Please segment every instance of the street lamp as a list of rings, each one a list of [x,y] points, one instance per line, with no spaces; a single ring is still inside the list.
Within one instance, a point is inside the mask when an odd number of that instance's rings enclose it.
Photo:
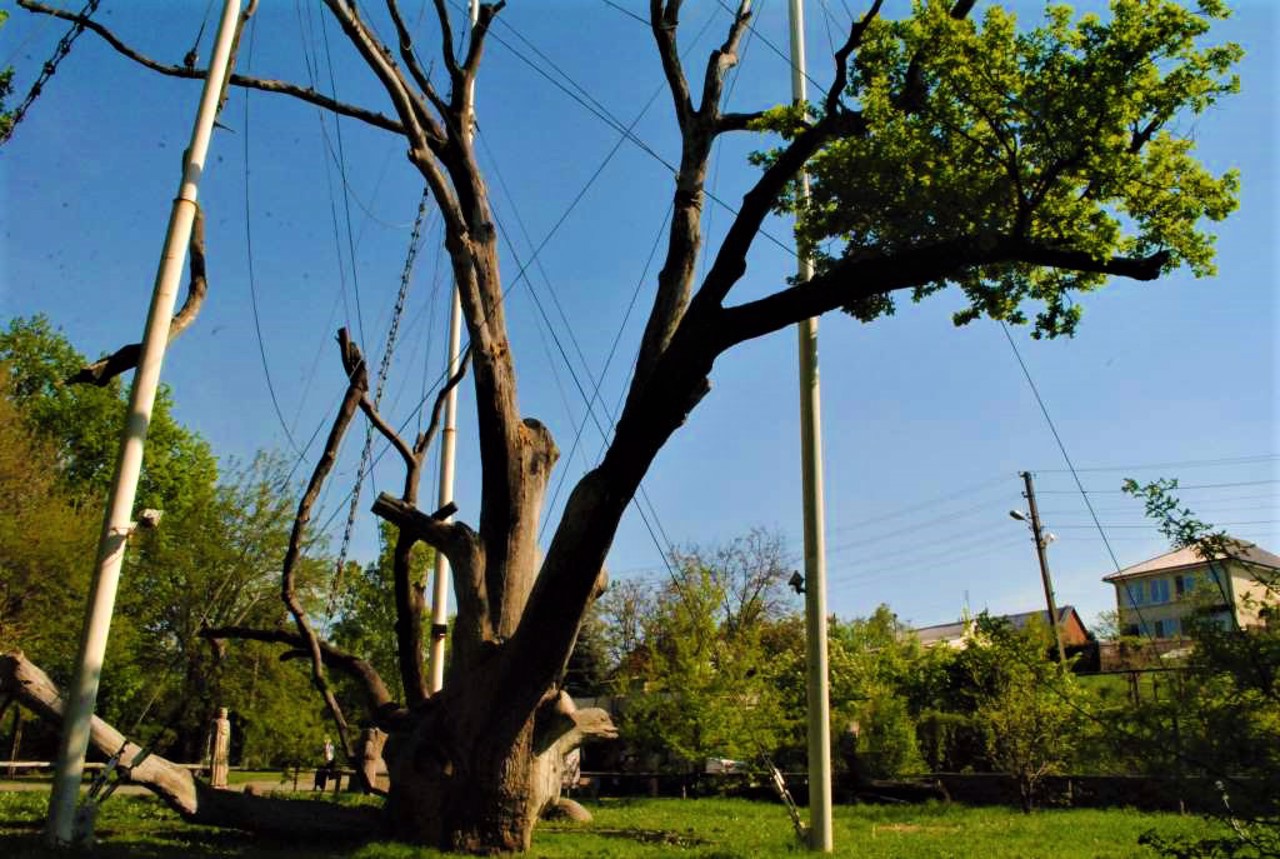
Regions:
[[[1010,518],[1028,523],[1033,535],[1043,583],[1051,628],[1054,634],[1059,663],[1065,665],[1065,653],[1054,593],[1045,550],[1049,544],[1056,539],[1053,534],[1042,534],[1035,497],[1031,474],[1025,471],[1021,472],[1026,488],[1024,495],[1029,505],[1029,514],[1016,509],[1009,511]]]

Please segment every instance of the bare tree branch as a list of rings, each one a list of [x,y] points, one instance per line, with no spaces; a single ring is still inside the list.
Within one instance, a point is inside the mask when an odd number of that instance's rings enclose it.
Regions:
[[[722,97],[724,81],[728,71],[738,64],[738,47],[751,19],[750,0],[740,0],[738,8],[726,39],[719,49],[711,54],[705,71],[703,89],[699,112],[705,119],[712,119],[719,116],[720,102]]]
[[[170,344],[188,327],[195,321],[207,295],[204,219],[202,208],[196,205],[189,247],[189,266],[190,278],[184,303],[171,321],[167,340]],[[141,344],[134,343],[122,347],[112,354],[86,366],[65,380],[65,384],[70,385],[85,383],[104,388],[113,378],[136,367],[141,354]]]
[[[442,114],[447,111],[446,103],[440,98],[431,82],[429,74],[423,70],[414,50],[412,37],[402,15],[397,0],[387,0],[387,6],[397,32],[400,54],[414,80],[427,98]]]
[[[676,33],[680,3],[676,0],[664,5],[658,0],[652,0],[650,10],[652,29],[675,102],[682,138],[681,162],[677,175],[666,258],[659,273],[654,300],[642,338],[628,401],[643,389],[652,371],[669,344],[686,311],[692,291],[695,266],[702,243],[702,211],[705,184],[711,148],[717,134],[731,129],[739,122],[745,127],[747,117],[735,116],[734,122],[724,123],[719,106],[725,73],[737,62],[737,46],[750,21],[750,0],[741,0],[724,44],[708,58],[700,107],[694,111],[676,47]]]
[[[673,101],[679,126],[684,129],[695,113],[688,83],[678,51],[676,38],[681,0],[650,0],[650,24]]]
[[[287,95],[334,112],[398,134],[405,134],[405,127],[394,119],[376,111],[338,101],[309,88],[278,80],[258,78],[232,73],[229,84],[239,87]],[[169,76],[202,81],[207,75],[207,71],[162,63],[144,55],[124,42],[107,28],[96,21],[77,14],[50,7],[34,0],[18,0],[18,4],[29,11],[79,23],[102,38],[114,49],[126,57],[154,71]]]
[[[441,145],[445,135],[432,118],[421,98],[411,88],[400,70],[394,63],[387,48],[360,18],[354,4],[348,4],[341,0],[323,0],[372,72],[376,75],[393,103],[403,128],[402,132],[412,149],[423,149]]]
[[[445,0],[433,0],[441,33],[441,48],[440,53],[451,81],[451,86],[455,89],[461,85],[462,79],[462,72],[454,52],[454,36],[447,6]]]
[[[394,708],[395,704],[384,682],[374,666],[365,659],[344,651],[325,641],[318,641],[324,664],[341,671],[357,681],[364,690],[370,716],[375,716],[389,708]],[[225,626],[204,629],[199,632],[201,637],[214,641],[225,639],[247,640],[282,644],[293,648],[306,649],[308,644],[301,636],[281,629],[271,630],[240,626]]]
[[[466,566],[470,560],[467,556],[476,546],[475,532],[463,523],[446,521],[453,511],[426,514],[413,505],[386,492],[381,492],[372,507],[372,512],[435,549],[444,553],[453,566]]]
[[[827,113],[833,113],[839,109],[841,96],[847,84],[849,57],[861,44],[866,31],[874,19],[878,16],[883,0],[875,0],[865,15],[851,26],[850,33],[845,43],[834,53],[835,75],[823,102]]]
[[[349,381],[347,390],[323,449],[298,507],[282,567],[281,597],[293,618],[299,634],[311,656],[313,683],[325,701],[339,733],[343,745],[349,756],[353,749],[347,723],[339,705],[327,681],[321,645],[295,592],[295,573],[313,506],[324,482],[336,461],[339,445],[368,386],[367,371],[345,329],[340,329],[338,335],[344,366],[348,368]]]
[[[465,82],[474,82],[484,48],[485,38],[494,19],[505,6],[505,0],[500,0],[494,3],[481,3],[476,22],[472,28],[468,42],[468,51],[462,67]]]
[[[451,391],[464,379],[470,365],[471,351],[469,345],[462,354],[457,372],[447,380],[445,384],[438,393],[432,409],[431,416],[427,427],[418,435],[413,448],[416,456],[420,457],[431,445],[439,428],[441,416]]]

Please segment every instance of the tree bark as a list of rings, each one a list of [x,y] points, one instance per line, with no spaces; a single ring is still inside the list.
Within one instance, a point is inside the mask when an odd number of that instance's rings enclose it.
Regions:
[[[105,756],[120,754],[118,771],[124,780],[147,788],[190,823],[324,842],[369,840],[383,833],[383,817],[377,809],[348,807],[303,800],[290,800],[217,790],[194,778],[191,772],[127,740],[121,732],[96,716],[91,725],[91,745]],[[0,693],[11,695],[39,718],[60,724],[63,712],[63,695],[43,671],[18,651],[0,655]]]

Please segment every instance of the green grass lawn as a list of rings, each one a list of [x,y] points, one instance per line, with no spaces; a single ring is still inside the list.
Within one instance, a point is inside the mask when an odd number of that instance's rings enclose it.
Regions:
[[[1209,835],[1215,826],[1196,817],[1119,810],[1048,810],[1028,816],[1009,809],[930,804],[892,807],[838,807],[835,813],[835,855],[865,857],[978,857],[982,859],[1038,857],[1155,857],[1154,853],[1138,845],[1139,834],[1152,829],[1167,837]],[[596,821],[587,825],[548,823],[537,829],[532,857],[655,857],[676,855],[712,859],[802,855],[783,806],[742,800],[607,800],[591,807]],[[438,855],[433,851],[376,843],[346,852],[309,845],[271,843],[247,835],[189,826],[150,797],[116,796],[107,801],[99,817],[97,857],[312,857],[352,856],[361,859],[413,859]],[[43,848],[41,832],[48,797],[42,793],[0,792],[0,855],[7,857],[63,856]]]

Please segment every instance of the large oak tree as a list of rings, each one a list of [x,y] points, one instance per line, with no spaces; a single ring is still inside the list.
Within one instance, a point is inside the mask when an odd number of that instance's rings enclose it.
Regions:
[[[369,664],[318,639],[291,593],[297,545],[286,554],[283,595],[294,613],[296,632],[228,630],[224,634],[272,638],[312,656],[315,681],[337,713],[325,672],[341,668],[364,680],[371,719],[392,736],[386,748],[392,781],[381,823],[398,838],[472,851],[527,849],[536,817],[557,796],[560,752],[584,734],[610,730],[595,713],[575,713],[559,687],[584,613],[602,585],[602,568],[622,514],[659,452],[707,393],[713,364],[736,345],[838,308],[867,320],[892,309],[893,295],[959,287],[971,302],[959,322],[982,315],[1022,322],[1025,304],[1037,306],[1037,334],[1069,334],[1079,314],[1069,297],[1115,276],[1150,281],[1183,265],[1200,275],[1211,271],[1211,239],[1198,229],[1203,218],[1221,219],[1233,208],[1236,178],[1207,174],[1173,123],[1236,87],[1228,71],[1239,49],[1201,45],[1211,19],[1226,15],[1217,0],[1201,0],[1193,11],[1172,0],[1114,0],[1108,20],[1050,8],[1045,25],[1025,30],[997,6],[975,16],[975,0],[869,1],[835,53],[831,84],[812,105],[747,114],[722,111],[724,85],[750,21],[750,3],[740,0],[721,45],[696,69],[687,69],[677,48],[681,1],[649,0],[650,29],[682,140],[668,243],[623,411],[602,461],[578,480],[546,550],[536,545],[541,509],[558,450],[547,427],[520,410],[494,213],[472,142],[473,102],[488,33],[503,3],[481,5],[478,22],[459,40],[460,21],[444,0],[434,0],[435,25],[418,33],[394,0],[384,2],[396,42],[384,43],[354,0],[323,0],[328,12],[386,94],[391,112],[339,102],[300,85],[236,75],[232,85],[286,94],[399,135],[443,218],[447,251],[466,320],[482,469],[482,498],[477,520],[455,522],[417,510],[418,483],[428,434],[400,439],[372,408],[362,356],[344,339],[342,360],[352,382],[326,452],[298,512],[301,529],[348,421],[361,408],[390,439],[407,467],[402,493],[382,496],[374,509],[398,528],[396,582],[398,652],[405,702],[392,702]],[[709,159],[718,136],[770,129],[781,132],[782,144],[760,157],[761,170],[701,276],[698,271]],[[739,299],[749,253],[770,213],[792,206],[796,177],[807,167],[815,176],[814,201],[799,213],[803,243],[818,253],[818,273],[807,282],[782,283],[761,298]],[[430,696],[423,666],[423,583],[406,560],[418,541],[448,556],[459,607],[444,691]],[[252,828],[287,827],[299,820],[264,798],[230,802],[167,772],[150,781],[191,819]],[[131,59],[163,74],[197,79],[202,71],[147,58],[92,20],[86,25]],[[324,831],[370,823],[354,811],[325,818]],[[33,0],[19,0],[23,7],[74,20]],[[147,784],[150,761],[132,775]],[[419,60],[434,42],[434,62]]]

